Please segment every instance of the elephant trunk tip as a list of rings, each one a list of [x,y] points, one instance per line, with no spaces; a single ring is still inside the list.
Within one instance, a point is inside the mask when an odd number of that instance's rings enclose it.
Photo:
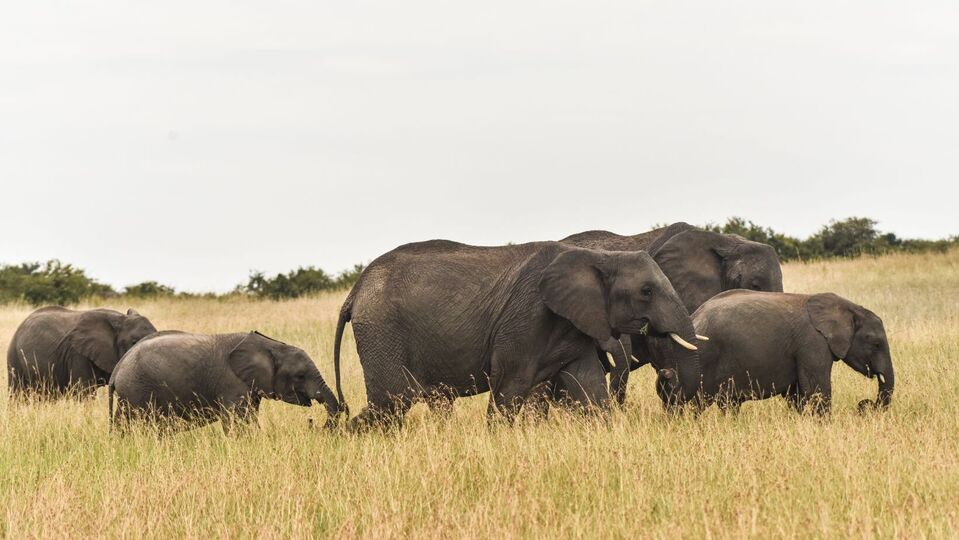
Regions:
[[[890,365],[883,371],[877,372],[878,388],[878,394],[876,402],[878,408],[887,409],[891,403],[894,391],[895,383],[895,377]]]
[[[870,410],[885,410],[891,405],[894,388],[894,377],[891,373],[887,374],[877,371],[876,376],[879,388],[876,400],[865,399],[860,401],[857,406],[858,412],[864,413]]]

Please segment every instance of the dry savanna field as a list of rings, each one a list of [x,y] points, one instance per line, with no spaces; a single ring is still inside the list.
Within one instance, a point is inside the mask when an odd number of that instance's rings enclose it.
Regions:
[[[699,418],[666,418],[654,393],[651,368],[634,373],[627,405],[605,421],[560,413],[545,421],[487,428],[484,396],[458,401],[453,419],[445,421],[418,404],[401,432],[348,435],[309,429],[308,420],[324,421],[324,411],[268,402],[260,417],[260,429],[226,437],[218,424],[165,438],[143,429],[121,439],[108,433],[106,390],[102,389],[95,400],[13,405],[0,399],[0,534],[6,537],[53,536],[167,537],[171,536],[518,537],[552,536],[673,537],[956,537],[959,533],[959,298],[959,253],[906,255],[784,266],[786,290],[798,292],[834,291],[877,312],[885,320],[897,373],[896,396],[889,412],[856,414],[858,400],[875,397],[876,385],[840,363],[834,369],[834,413],[826,419],[796,416],[781,399],[747,403],[739,416],[724,416],[713,408]],[[256,329],[307,350],[332,386],[332,343],[336,316],[344,293],[286,302],[194,300],[156,300],[133,305],[161,328],[213,333]],[[354,413],[363,405],[364,386],[350,333],[345,340],[345,391]],[[32,309],[17,305],[0,307],[0,344],[4,352],[15,327]]]

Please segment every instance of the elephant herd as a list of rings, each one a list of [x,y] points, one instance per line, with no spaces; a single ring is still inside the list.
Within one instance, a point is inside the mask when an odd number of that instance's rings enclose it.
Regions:
[[[483,248],[442,240],[405,244],[375,259],[362,274],[344,301],[337,324],[333,350],[336,395],[331,391],[307,353],[256,332],[210,335],[158,330],[133,309],[124,314],[103,309],[80,312],[52,306],[35,311],[18,328],[7,351],[10,396],[92,394],[99,385],[109,386],[111,425],[124,425],[134,418],[156,422],[177,419],[192,427],[220,419],[226,431],[235,423],[253,420],[261,399],[269,398],[307,407],[314,401],[325,404],[332,428],[347,411],[341,387],[341,343],[346,324],[351,323],[367,389],[367,406],[347,424],[354,430],[399,424],[412,404],[425,400],[435,411],[450,411],[455,398],[489,392],[488,417],[512,420],[523,408],[545,415],[551,406],[597,412],[624,401],[630,372],[648,363],[656,370],[655,390],[669,412],[686,406],[696,411],[713,403],[733,412],[746,400],[784,396],[798,412],[828,413],[831,397],[831,368],[838,359],[879,384],[878,399],[860,401],[860,409],[889,407],[895,381],[888,340],[878,315],[832,293],[808,295],[784,293],[779,259],[769,245],[678,223],[629,237],[595,230],[552,241]]]

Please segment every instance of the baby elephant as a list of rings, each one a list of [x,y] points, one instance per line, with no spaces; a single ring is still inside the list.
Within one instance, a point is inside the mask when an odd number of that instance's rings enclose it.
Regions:
[[[184,419],[191,428],[222,419],[224,431],[229,432],[233,420],[250,421],[254,419],[261,399],[265,397],[309,407],[313,399],[326,405],[331,425],[342,409],[311,359],[303,350],[272,339],[257,332],[209,335],[174,332],[161,332],[142,341],[129,351],[113,372],[109,382],[110,410],[111,423],[138,418],[156,421],[167,419]],[[117,418],[113,413],[114,392],[118,401]]]
[[[818,413],[829,412],[831,397],[831,370],[835,361],[840,360],[867,377],[877,377],[879,390],[876,402],[865,400],[859,403],[860,410],[869,407],[887,408],[891,401],[895,379],[888,342],[881,319],[871,311],[831,293],[811,295],[734,290],[719,294],[702,305],[692,316],[697,333],[709,336],[710,340],[699,345],[703,371],[703,394],[706,406],[715,401],[721,408],[737,410],[742,401],[784,395],[799,412],[809,405]]]
[[[122,356],[137,342],[156,331],[152,323],[131,308],[125,314],[107,309],[76,311],[57,306],[49,306],[34,311],[19,326],[9,345],[7,361],[9,392],[10,397],[38,396],[52,399],[65,396],[92,397],[98,387],[106,384],[114,368]]]

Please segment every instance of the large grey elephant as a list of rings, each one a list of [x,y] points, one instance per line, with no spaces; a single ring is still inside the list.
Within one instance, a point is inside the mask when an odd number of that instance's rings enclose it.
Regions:
[[[9,392],[11,397],[33,394],[49,397],[61,396],[66,394],[91,395],[96,387],[106,384],[119,359],[136,343],[157,330],[150,321],[131,308],[126,314],[107,309],[76,311],[51,305],[34,311],[20,324],[9,345],[7,359]]]
[[[734,234],[724,234],[703,230],[682,221],[664,227],[632,236],[623,236],[607,231],[589,231],[569,236],[559,241],[585,248],[626,251],[648,251],[670,281],[689,312],[693,312],[708,299],[725,290],[742,289],[777,292],[783,292],[782,270],[775,249],[767,244],[751,241]]]
[[[657,263],[671,283],[690,314],[710,298],[726,290],[739,289],[778,292],[783,292],[782,270],[775,250],[769,245],[747,240],[739,235],[718,233],[702,230],[681,221],[662,228],[631,236],[624,236],[606,231],[589,231],[565,237],[561,242],[585,248],[630,251],[647,251]],[[636,369],[649,362],[658,369],[663,362],[662,358],[673,354],[674,345],[654,337],[646,340],[624,340],[624,345],[632,358],[629,366],[614,366],[611,371],[610,388],[619,403],[624,403],[626,394],[627,368]],[[566,393],[561,381],[555,381],[547,392],[556,396]]]
[[[860,408],[875,406],[882,408],[888,407],[894,390],[895,378],[888,341],[881,318],[869,310],[831,293],[810,295],[774,293],[737,290],[723,293],[707,301],[692,315],[697,332],[709,334],[710,341],[700,344],[703,374],[703,405],[715,402],[723,409],[737,409],[744,400],[763,399],[778,395],[785,396],[799,411],[809,406],[814,412],[829,411],[831,396],[831,369],[838,359],[867,377],[877,377],[879,387],[877,401],[860,401]]]
[[[691,320],[671,285],[648,254],[640,252],[609,252],[578,248],[551,241],[498,247],[480,247],[439,240],[404,245],[377,258],[366,268],[344,303],[337,326],[334,350],[337,392],[342,403],[339,368],[341,339],[346,322],[351,320],[367,388],[368,406],[350,425],[355,427],[400,421],[414,400],[437,395],[470,395],[491,391],[489,414],[500,413],[511,420],[535,386],[558,375],[576,400],[602,407],[608,404],[609,396],[599,352],[611,354],[619,365],[629,360],[618,339],[623,334],[669,335],[690,348],[672,364],[661,367],[671,373],[672,390],[690,396],[696,391],[700,376]]]
[[[309,356],[301,349],[272,339],[257,332],[207,335],[178,332],[162,332],[143,340],[129,352],[115,370],[109,382],[111,423],[118,419],[124,424],[133,417],[154,420],[180,419],[190,428],[222,419],[225,432],[229,430],[233,420],[252,421],[262,399],[269,398],[307,407],[315,400],[326,406],[331,422],[341,413],[340,406]],[[117,419],[112,411],[114,395],[117,399]]]

